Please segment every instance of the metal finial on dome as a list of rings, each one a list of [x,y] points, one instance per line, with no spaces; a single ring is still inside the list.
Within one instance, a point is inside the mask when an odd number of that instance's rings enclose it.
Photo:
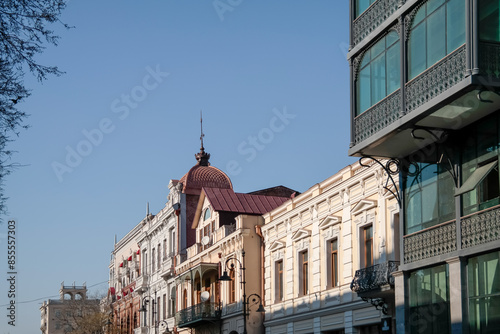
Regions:
[[[210,164],[209,162],[210,154],[206,153],[204,149],[203,141],[203,137],[205,136],[203,132],[202,117],[202,112],[200,109],[200,124],[201,132],[200,139],[201,143],[200,152],[196,154],[195,155],[196,158],[198,162],[198,165],[205,166],[209,166]]]
[[[203,151],[204,151],[203,138],[204,137],[202,119],[202,110],[200,110],[200,122],[201,134],[200,136],[201,146],[200,150]]]

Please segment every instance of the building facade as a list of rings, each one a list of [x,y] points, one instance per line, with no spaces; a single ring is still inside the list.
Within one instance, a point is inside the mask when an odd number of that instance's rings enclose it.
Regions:
[[[56,300],[50,299],[44,302],[40,308],[41,314],[41,330],[43,334],[60,334],[72,332],[77,327],[81,324],[78,320],[84,316],[88,316],[90,312],[95,312],[100,310],[100,299],[87,299],[87,289],[85,283],[81,286],[71,285],[66,285],[62,282],[59,292],[60,298]]]
[[[265,245],[264,264],[265,326],[267,334],[284,333],[327,333],[338,334],[391,332],[394,313],[394,291],[391,273],[395,268],[400,250],[396,247],[394,231],[397,230],[399,209],[392,192],[398,189],[384,186],[384,170],[376,164],[367,169],[354,163],[263,216],[265,221],[262,229]],[[369,293],[373,298],[366,301],[362,300],[363,293]]]
[[[265,189],[252,194],[241,194],[233,192],[231,180],[225,173],[209,164],[210,155],[204,151],[203,142],[200,152],[195,155],[197,162],[181,179],[169,181],[169,191],[165,207],[155,215],[150,213],[121,239],[115,243],[109,268],[109,286],[107,302],[115,325],[122,333],[137,334],[157,332],[226,333],[243,332],[244,324],[255,322],[255,312],[243,318],[244,291],[258,293],[261,289],[260,274],[244,285],[244,274],[239,265],[245,263],[246,270],[255,273],[260,272],[260,237],[256,236],[255,226],[263,224],[261,215],[286,201],[294,191],[284,187]],[[219,280],[223,272],[223,266],[230,258],[235,270],[229,270],[233,281],[225,283]],[[251,329],[247,333],[262,333],[261,321]],[[244,260],[245,250],[249,256]],[[226,202],[229,206],[219,205]]]
[[[500,333],[500,183],[498,162],[500,133],[499,117],[500,99],[500,5],[498,1],[482,0],[351,0],[349,61],[351,68],[351,143],[348,154],[360,157],[363,164],[370,160],[390,159],[385,166],[389,181],[399,178],[401,190],[398,196],[400,219],[398,243],[401,250],[400,263],[396,276],[396,312],[398,333]]]

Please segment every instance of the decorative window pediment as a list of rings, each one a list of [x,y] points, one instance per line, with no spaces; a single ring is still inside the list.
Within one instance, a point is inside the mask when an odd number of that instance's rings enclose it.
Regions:
[[[284,243],[283,243],[279,241],[275,241],[269,248],[270,252],[278,250],[285,247]]]
[[[377,205],[377,202],[375,201],[366,200],[362,200],[356,204],[352,209],[351,211],[353,215],[356,215],[364,211],[366,211],[373,208]]]
[[[341,223],[341,219],[340,217],[332,216],[328,216],[322,220],[319,225],[319,228],[323,230],[331,226],[337,225],[337,224]]]
[[[295,232],[291,239],[292,239],[293,242],[296,242],[310,236],[311,234],[311,232],[303,229],[299,229],[299,230]]]

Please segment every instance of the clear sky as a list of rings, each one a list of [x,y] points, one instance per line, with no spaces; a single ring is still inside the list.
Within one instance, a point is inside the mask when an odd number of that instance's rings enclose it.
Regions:
[[[191,1],[71,0],[61,20],[75,28],[68,31],[55,24],[53,29],[62,37],[58,47],[48,47],[38,60],[45,65],[56,65],[66,73],[60,77],[51,77],[42,84],[27,75],[32,94],[20,107],[31,115],[27,121],[31,128],[22,132],[10,148],[17,151],[12,161],[25,165],[14,172],[4,183],[9,213],[0,229],[0,263],[7,277],[6,220],[15,218],[17,222],[17,292],[16,327],[7,326],[8,285],[5,279],[0,280],[0,333],[38,333],[40,325],[40,305],[44,299],[57,298],[60,282],[80,284],[86,282],[93,292],[106,293],[109,261],[115,235],[120,239],[145,216],[148,201],[152,214],[157,212],[165,205],[169,179],[180,179],[196,162],[194,156],[200,148],[200,109],[203,113],[205,149],[211,154],[211,163],[229,174],[236,192],[248,192],[281,184],[302,192],[356,160],[347,156],[349,137],[349,74],[346,56],[348,41],[348,0],[201,0]]]

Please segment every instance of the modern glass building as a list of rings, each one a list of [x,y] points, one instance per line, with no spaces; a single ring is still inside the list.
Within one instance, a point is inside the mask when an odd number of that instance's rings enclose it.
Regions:
[[[500,130],[500,0],[351,0],[350,49],[348,56],[351,72],[351,139],[349,155],[363,157],[361,161],[390,159],[385,165],[388,181],[399,177],[400,191],[396,195],[400,208],[399,237],[400,265],[395,275],[395,302],[396,326],[394,333],[500,333],[500,179],[499,174]]]

